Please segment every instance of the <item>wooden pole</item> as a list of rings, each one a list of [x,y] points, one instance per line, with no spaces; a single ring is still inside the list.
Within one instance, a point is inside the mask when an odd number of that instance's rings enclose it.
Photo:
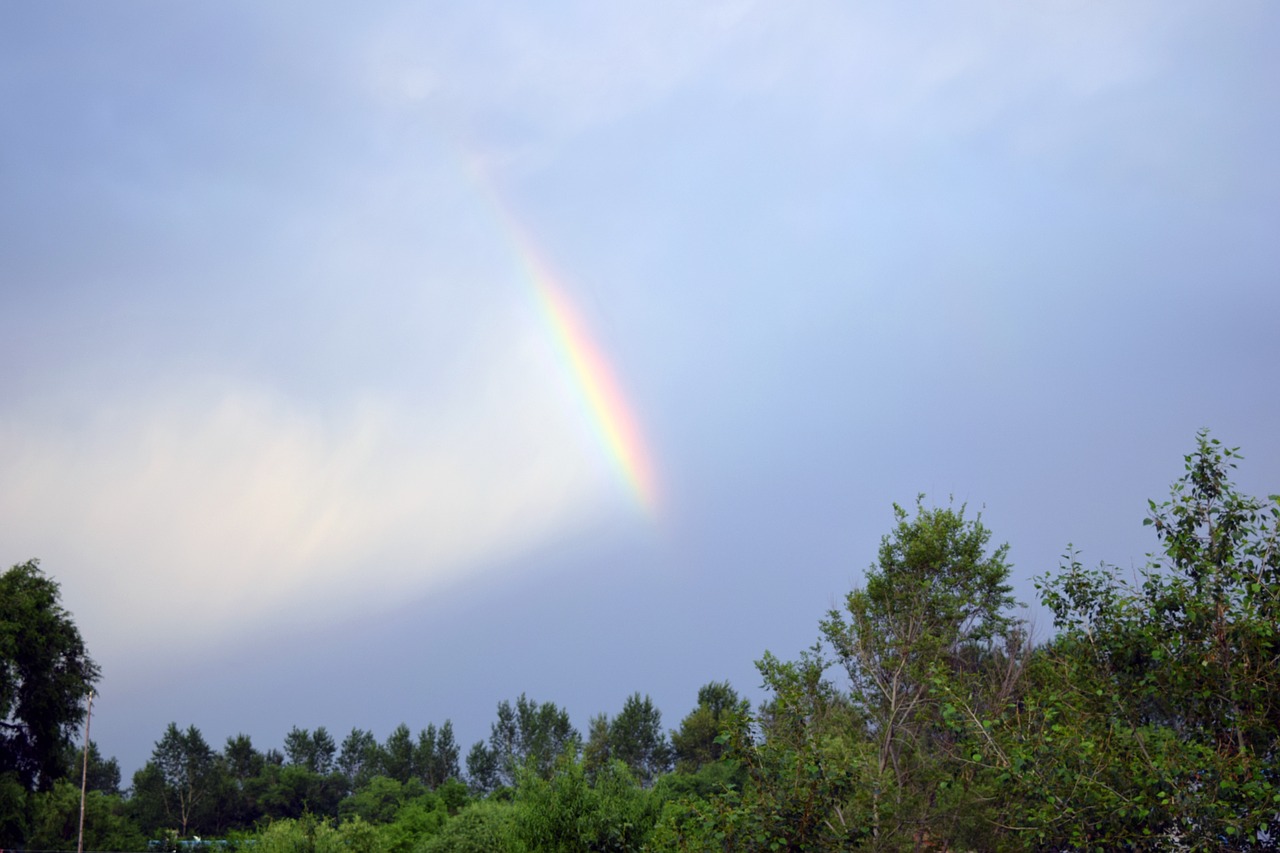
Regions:
[[[94,692],[90,690],[88,698],[88,705],[86,711],[86,719],[84,739],[82,769],[82,779],[78,842],[77,853],[83,853],[83,846],[85,811],[85,805],[87,786],[87,769],[90,725]]]

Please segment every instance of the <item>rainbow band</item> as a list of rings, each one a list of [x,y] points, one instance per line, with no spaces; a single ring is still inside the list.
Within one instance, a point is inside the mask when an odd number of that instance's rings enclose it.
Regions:
[[[557,348],[566,362],[608,453],[639,503],[648,512],[657,505],[654,478],[637,423],[606,360],[589,335],[573,307],[532,253],[526,251],[523,256],[529,269],[539,307],[551,330]]]
[[[513,245],[516,255],[528,276],[537,305],[551,332],[556,347],[565,362],[604,447],[638,504],[649,514],[656,509],[657,493],[653,471],[639,427],[605,357],[589,335],[587,329],[561,288],[557,287],[549,266],[539,258],[535,242],[526,237],[518,222],[509,212],[478,158],[463,157],[483,199],[487,199]]]

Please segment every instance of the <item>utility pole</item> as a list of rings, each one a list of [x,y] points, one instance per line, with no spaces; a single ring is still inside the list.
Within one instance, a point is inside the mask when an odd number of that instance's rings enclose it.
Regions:
[[[92,688],[89,693],[86,715],[83,754],[82,769],[82,781],[80,807],[79,829],[77,853],[83,853],[84,848],[83,844],[86,794],[87,786],[87,769],[90,725],[94,693]]]

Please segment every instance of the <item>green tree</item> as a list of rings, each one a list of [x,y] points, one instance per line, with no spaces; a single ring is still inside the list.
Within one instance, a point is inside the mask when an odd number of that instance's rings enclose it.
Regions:
[[[314,773],[327,774],[334,768],[334,759],[336,751],[336,744],[323,725],[313,732],[293,726],[285,738],[284,748],[287,764],[304,767]]]
[[[100,677],[100,670],[90,657],[70,614],[60,604],[60,585],[41,571],[35,559],[0,574],[0,778],[11,773],[26,790],[47,790],[67,773],[66,750],[84,717],[87,696]]]
[[[1280,836],[1280,776],[1275,767],[1280,748],[1280,495],[1261,500],[1241,494],[1230,480],[1240,454],[1202,431],[1168,502],[1150,502],[1148,520],[1161,546],[1135,584],[1109,565],[1088,571],[1073,556],[1058,576],[1039,579],[1042,600],[1052,610],[1059,635],[1052,647],[1066,676],[1053,683],[1071,713],[1048,727],[1058,738],[1093,745],[1044,756],[1031,781],[1052,794],[1056,779],[1071,773],[1086,781],[1074,795],[1078,813],[1090,817],[1092,830],[1082,841],[1103,846],[1169,847],[1175,840],[1200,849],[1264,849]]]
[[[588,778],[593,778],[598,771],[607,765],[612,758],[611,735],[610,722],[607,714],[602,713],[591,718],[588,723],[588,730],[587,739],[582,751],[582,755],[584,770]]]
[[[414,774],[415,745],[409,728],[402,722],[391,732],[382,748],[382,774],[406,784]]]
[[[612,757],[623,762],[643,787],[650,787],[658,776],[671,770],[672,764],[672,752],[661,723],[661,712],[653,704],[649,696],[636,693],[627,698],[621,712],[610,722],[609,743]]]
[[[948,699],[959,699],[965,707],[982,715],[1007,703],[1026,651],[1026,632],[1013,617],[1014,598],[1008,581],[1007,544],[987,552],[991,533],[978,519],[965,519],[965,507],[926,508],[919,497],[914,518],[895,503],[895,528],[881,542],[878,560],[866,573],[864,587],[848,593],[843,611],[831,609],[821,631],[849,680],[849,695],[876,749],[871,776],[871,834],[879,846],[945,842],[969,831],[963,821],[977,818],[975,802],[952,785],[957,769],[948,759],[959,759],[944,712]],[[981,675],[991,669],[1015,676],[1002,679],[1003,692],[979,700],[975,692],[991,681]]]
[[[90,740],[87,752],[87,769],[86,786],[88,790],[96,790],[108,794],[116,794],[120,793],[121,773],[117,760],[113,757],[104,759],[95,740]],[[68,778],[78,783],[85,758],[83,747],[74,743],[69,743],[67,747],[64,762],[71,771]]]
[[[81,794],[79,785],[60,779],[50,791],[35,795],[31,829],[26,842],[30,849],[57,850],[75,846],[80,834]],[[126,816],[124,804],[118,795],[90,789],[84,801],[84,836],[85,848],[91,850],[142,850],[145,846],[145,839],[135,824]]]
[[[468,788],[475,795],[485,795],[497,790],[502,784],[500,761],[497,751],[486,745],[484,741],[477,741],[471,748],[466,759]]]
[[[438,730],[433,723],[420,732],[414,753],[413,763],[416,774],[428,788],[433,790],[449,779],[460,777],[459,758],[459,749],[454,738],[451,721],[447,720]]]
[[[543,778],[550,778],[559,759],[563,756],[576,757],[582,739],[569,720],[568,713],[550,702],[536,703],[521,693],[514,706],[505,699],[499,703],[496,721],[492,724],[488,749],[474,747],[468,758],[468,768],[474,788],[479,791],[493,790],[496,785],[514,787],[519,769],[528,767]]]
[[[731,726],[740,724],[749,715],[750,707],[727,682],[709,682],[698,690],[698,706],[682,720],[680,728],[673,733],[671,739],[677,771],[690,774],[695,773],[703,766],[718,761],[723,754],[725,741],[722,735],[726,734]]]
[[[198,829],[203,818],[202,807],[211,799],[219,782],[215,754],[194,724],[185,731],[180,730],[175,723],[170,723],[161,740],[156,743],[151,759],[135,777],[134,788],[136,792],[157,796],[170,823],[185,837],[193,829]]]
[[[366,786],[367,782],[381,772],[382,762],[381,749],[372,733],[358,728],[354,728],[343,741],[337,762],[337,768],[345,779],[348,794]]]

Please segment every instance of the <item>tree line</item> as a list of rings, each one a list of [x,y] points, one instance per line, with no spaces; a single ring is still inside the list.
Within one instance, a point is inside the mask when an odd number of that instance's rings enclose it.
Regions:
[[[357,727],[339,742],[323,728],[287,732],[282,750],[259,751],[245,734],[214,750],[195,727],[169,726],[125,791],[115,761],[89,749],[88,849],[143,850],[146,840],[209,836],[253,843],[253,850],[483,851],[708,850],[1263,850],[1280,846],[1280,499],[1242,495],[1230,479],[1240,454],[1202,432],[1167,500],[1146,507],[1156,545],[1146,567],[1128,576],[1107,563],[1088,569],[1070,547],[1058,569],[1035,578],[1038,597],[1053,615],[1054,634],[1034,643],[1011,592],[1007,545],[992,545],[991,531],[962,505],[894,507],[894,520],[861,584],[819,620],[814,645],[789,661],[766,651],[756,663],[768,698],[754,709],[725,681],[705,684],[693,709],[669,732],[649,697],[635,693],[615,716],[599,715],[580,734],[563,708],[525,697],[499,703],[489,736],[462,754],[449,721],[413,733],[402,723],[382,742]],[[79,816],[79,752],[73,745],[88,690],[100,675],[58,599],[56,584],[30,562],[0,576],[0,847],[66,848]]]

